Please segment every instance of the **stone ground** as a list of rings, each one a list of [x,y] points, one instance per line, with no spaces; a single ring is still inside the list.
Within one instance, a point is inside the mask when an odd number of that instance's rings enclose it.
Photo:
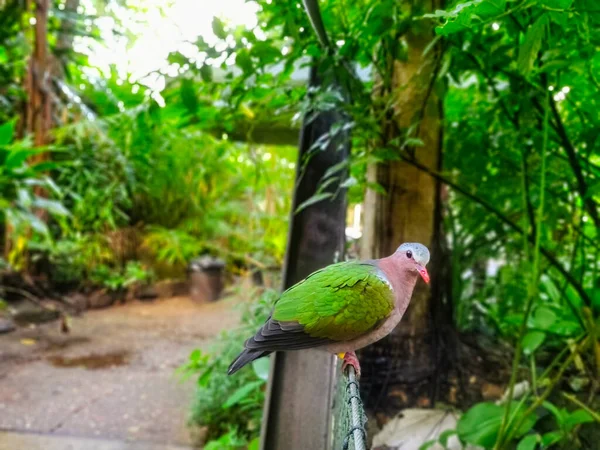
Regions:
[[[87,450],[190,449],[192,442],[186,421],[194,393],[194,380],[182,381],[175,371],[187,358],[192,349],[206,347],[221,329],[235,325],[239,318],[233,298],[202,305],[194,304],[187,296],[149,302],[134,302],[101,310],[89,311],[73,320],[70,334],[61,334],[58,321],[32,328],[25,328],[0,336],[0,450]]]

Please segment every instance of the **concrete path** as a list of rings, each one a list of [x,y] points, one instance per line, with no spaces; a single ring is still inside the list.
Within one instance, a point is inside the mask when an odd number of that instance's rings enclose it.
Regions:
[[[164,444],[158,444],[146,442],[132,442],[117,440],[96,439],[64,436],[31,434],[7,432],[0,432],[0,450],[13,450],[17,449],[36,450],[186,450],[190,448],[189,446],[184,446]]]
[[[187,298],[175,298],[147,303],[138,302],[85,313],[82,317],[73,318],[71,334],[61,334],[57,322],[0,336],[0,450],[30,450],[38,448],[48,450],[78,449],[119,450],[191,448],[191,438],[186,422],[194,392],[194,380],[182,381],[174,372],[184,362],[193,348],[205,348],[220,330],[237,323],[239,316],[232,300],[197,306]]]

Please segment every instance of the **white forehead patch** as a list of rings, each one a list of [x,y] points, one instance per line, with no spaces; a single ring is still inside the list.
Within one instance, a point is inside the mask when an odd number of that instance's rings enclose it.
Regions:
[[[397,252],[405,252],[409,250],[413,253],[413,257],[415,261],[423,265],[425,265],[429,262],[430,258],[430,254],[428,248],[422,244],[418,243],[403,243],[397,250]]]

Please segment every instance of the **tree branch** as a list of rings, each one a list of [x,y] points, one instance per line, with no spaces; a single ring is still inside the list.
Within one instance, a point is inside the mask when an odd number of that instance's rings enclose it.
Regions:
[[[400,158],[409,164],[415,167],[447,185],[484,208],[496,216],[502,222],[518,233],[526,235],[528,240],[532,245],[535,241],[535,236],[529,234],[494,206],[485,200],[469,192],[463,187],[445,177],[439,173],[431,169],[412,158],[405,155],[399,148],[395,147],[398,151]],[[545,247],[541,246],[540,251],[548,261],[574,288],[588,307],[591,306],[591,300],[588,294],[583,287],[573,275],[563,267],[556,257]]]
[[[550,105],[556,126],[556,131],[561,140],[566,152],[572,169],[577,181],[578,191],[588,213],[594,222],[596,227],[600,229],[600,217],[595,203],[593,199],[587,195],[588,187],[579,162],[576,151],[569,138],[555,103],[553,99],[550,99]]]
[[[588,213],[592,218],[596,227],[600,229],[600,217],[594,200],[590,197],[586,197],[588,187],[583,172],[577,153],[570,140],[559,113],[555,102],[551,97],[550,102],[551,110],[554,118],[553,127],[566,151],[568,161],[576,178],[578,191]],[[512,114],[511,114],[495,86],[494,81],[477,58],[471,52],[469,56],[486,79],[498,100],[503,111],[508,120],[518,129],[518,119]],[[538,101],[533,101],[537,108],[542,108]]]

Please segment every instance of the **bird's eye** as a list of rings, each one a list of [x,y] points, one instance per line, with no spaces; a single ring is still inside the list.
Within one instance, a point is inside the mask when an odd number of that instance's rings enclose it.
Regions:
[[[409,259],[412,258],[412,251],[408,250],[406,253],[406,255]]]

